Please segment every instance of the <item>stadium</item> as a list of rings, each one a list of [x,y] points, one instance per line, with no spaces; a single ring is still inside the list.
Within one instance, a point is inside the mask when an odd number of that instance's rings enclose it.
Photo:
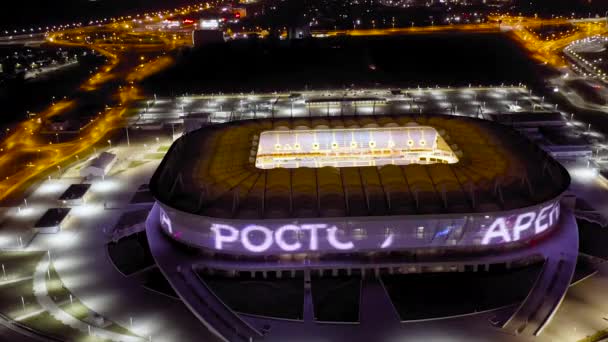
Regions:
[[[147,231],[155,259],[180,297],[203,323],[228,340],[246,340],[268,336],[268,319],[279,318],[273,324],[302,324],[311,318],[314,322],[362,324],[365,307],[364,279],[379,279],[401,322],[442,318],[506,307],[491,319],[494,327],[512,332],[540,334],[561,301],[573,277],[579,239],[566,192],[570,182],[568,172],[554,159],[515,130],[491,121],[448,115],[382,116],[377,115],[246,120],[207,126],[184,135],[175,142],[153,176],[149,186],[157,201],[147,220]],[[435,307],[429,299],[418,314],[412,315],[412,298],[403,298],[402,281],[423,293],[432,289],[451,293],[447,297],[462,296],[462,308],[447,312],[440,300]],[[471,307],[462,291],[472,296],[473,287],[505,293],[492,303],[482,300]],[[505,288],[504,277],[520,277],[521,288]],[[331,302],[339,292],[343,303]],[[362,334],[357,328],[348,334]],[[454,285],[437,288],[439,283]]]

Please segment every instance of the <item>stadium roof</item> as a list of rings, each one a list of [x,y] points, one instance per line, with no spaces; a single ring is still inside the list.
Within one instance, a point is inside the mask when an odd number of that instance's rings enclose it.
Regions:
[[[557,197],[566,189],[570,181],[567,171],[549,155],[512,128],[489,121],[457,116],[435,115],[417,115],[413,116],[369,116],[247,120],[205,127],[184,136],[174,143],[153,177],[150,187],[158,200],[179,210],[206,216],[243,219],[328,217],[490,212],[526,207]],[[409,127],[416,126],[433,127],[458,157],[458,162],[451,164],[447,163],[344,167],[257,168],[255,164],[261,133],[275,130],[303,130],[336,128]]]
[[[458,158],[441,136],[433,127],[411,124],[405,127],[338,128],[305,130],[275,130],[262,132],[257,142],[256,167],[264,169],[281,168],[297,168],[306,167],[319,168],[327,166],[341,167],[371,166],[446,163],[456,163]]]

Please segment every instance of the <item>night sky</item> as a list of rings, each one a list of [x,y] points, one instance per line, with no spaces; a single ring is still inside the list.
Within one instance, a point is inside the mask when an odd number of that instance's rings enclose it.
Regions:
[[[200,1],[188,0],[33,0],[11,1],[9,7],[9,1],[2,2],[2,9],[0,9],[0,29],[19,28],[27,28],[35,26],[52,24],[63,24],[72,22],[75,20],[88,20],[98,18],[103,18],[103,16],[122,15],[132,13],[140,13],[154,9],[167,9],[189,4],[197,3]]]

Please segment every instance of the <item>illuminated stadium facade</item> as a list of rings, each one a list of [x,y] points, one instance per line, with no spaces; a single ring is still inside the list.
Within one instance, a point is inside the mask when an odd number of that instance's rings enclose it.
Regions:
[[[550,231],[559,219],[559,200],[570,179],[562,167],[513,131],[488,121],[438,116],[418,117],[346,118],[332,121],[318,120],[307,125],[297,120],[281,122],[267,120],[238,122],[206,128],[189,134],[178,140],[155,175],[152,185],[161,206],[163,229],[168,235],[183,243],[214,252],[250,255],[278,255],[282,254],[396,251],[440,248],[470,251],[522,243]],[[202,151],[216,151],[200,158]],[[531,158],[541,156],[537,162]]]
[[[545,276],[571,278],[576,260],[567,259],[555,247],[577,249],[577,235],[569,236],[575,226],[570,209],[563,205],[563,196],[570,183],[568,172],[547,154],[516,131],[493,122],[464,117],[437,115],[358,117],[249,120],[209,126],[187,134],[176,141],[152,178],[150,188],[158,201],[148,218],[148,229],[175,248],[197,251],[197,257],[184,259],[183,264],[193,269],[208,269],[237,274],[242,271],[287,273],[331,270],[334,275],[340,270],[379,273],[442,272],[476,270],[489,264],[522,265],[543,260],[547,268],[555,260],[568,263],[551,270]],[[543,287],[545,301],[558,304],[567,288],[567,283]],[[540,310],[534,303],[523,304],[502,326],[520,330],[518,320],[529,320],[526,304]],[[167,277],[185,302],[189,287]],[[163,270],[162,258],[174,258],[166,251],[155,257]],[[538,316],[548,318],[553,310]],[[203,315],[191,306],[197,317]]]

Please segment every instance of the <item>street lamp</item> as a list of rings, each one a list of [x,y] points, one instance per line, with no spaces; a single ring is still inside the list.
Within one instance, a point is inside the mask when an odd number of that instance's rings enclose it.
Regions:
[[[110,150],[112,147],[111,140],[108,139],[107,141],[109,145]]]

